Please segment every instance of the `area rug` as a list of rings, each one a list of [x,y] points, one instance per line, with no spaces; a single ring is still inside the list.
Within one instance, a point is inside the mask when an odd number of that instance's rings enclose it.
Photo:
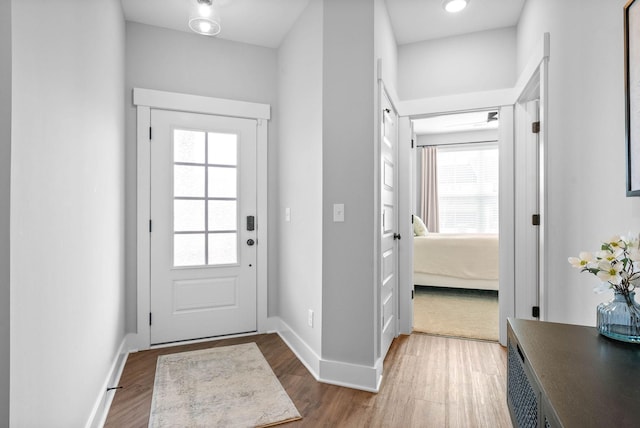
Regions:
[[[460,289],[416,286],[414,298],[414,331],[438,335],[495,341],[499,340],[498,293],[494,291]]]
[[[157,363],[149,425],[153,428],[170,427],[265,427],[300,419],[300,414],[255,343],[242,344],[159,356]]]

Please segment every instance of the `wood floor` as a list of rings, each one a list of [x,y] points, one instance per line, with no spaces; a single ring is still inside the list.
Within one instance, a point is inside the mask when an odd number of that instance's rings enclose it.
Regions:
[[[410,336],[401,336],[394,341],[384,363],[384,379],[379,393],[375,394],[317,382],[276,333],[138,352],[129,355],[120,383],[123,388],[116,392],[105,427],[147,427],[148,423],[157,356],[165,354],[255,341],[302,416],[302,420],[283,425],[282,427],[400,427],[511,427],[505,396],[506,376],[506,351],[498,343],[456,339],[415,333]]]

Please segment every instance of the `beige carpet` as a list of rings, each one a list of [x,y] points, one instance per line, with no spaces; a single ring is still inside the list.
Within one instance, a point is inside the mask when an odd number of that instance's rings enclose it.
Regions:
[[[414,331],[438,335],[497,341],[499,337],[498,300],[497,292],[478,290],[454,289],[434,287],[426,287],[416,286],[414,298]]]
[[[242,344],[160,356],[157,363],[149,426],[154,428],[167,427],[263,427],[300,419],[300,414],[255,343]]]

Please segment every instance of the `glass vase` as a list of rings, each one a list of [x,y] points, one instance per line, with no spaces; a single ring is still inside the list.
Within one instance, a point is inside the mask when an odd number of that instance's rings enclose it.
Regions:
[[[609,338],[621,341],[635,343],[640,343],[640,307],[636,302],[634,298],[636,292],[622,293],[614,291],[614,296],[612,300],[599,304],[597,308],[597,326],[599,333]]]

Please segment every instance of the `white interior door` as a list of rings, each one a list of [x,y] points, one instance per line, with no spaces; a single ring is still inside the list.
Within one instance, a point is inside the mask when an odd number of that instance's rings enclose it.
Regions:
[[[381,99],[381,162],[380,166],[381,188],[381,211],[382,215],[381,226],[381,250],[380,269],[382,329],[381,346],[381,356],[384,357],[397,333],[398,292],[398,240],[402,237],[398,232],[398,193],[397,189],[398,177],[397,159],[398,123],[398,115],[384,90],[382,90]]]
[[[155,344],[256,331],[256,260],[256,124],[255,120],[151,109],[151,238],[150,307],[151,343]]]
[[[532,125],[539,122],[539,100],[535,99],[517,104],[518,139],[515,148],[516,175],[515,180],[515,246],[516,250],[515,259],[515,276],[518,298],[516,299],[515,314],[516,318],[531,319],[536,319],[540,316],[534,316],[532,307],[539,307],[539,285],[540,281],[539,272],[540,249],[539,220],[537,226],[532,216],[540,214],[539,196],[540,190],[540,164],[539,133],[535,132]]]

